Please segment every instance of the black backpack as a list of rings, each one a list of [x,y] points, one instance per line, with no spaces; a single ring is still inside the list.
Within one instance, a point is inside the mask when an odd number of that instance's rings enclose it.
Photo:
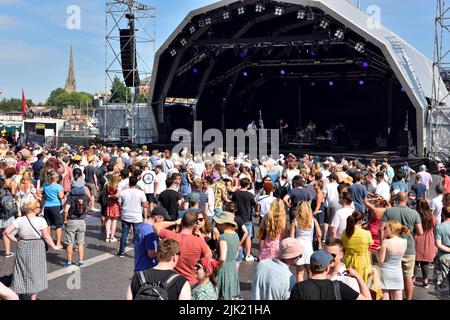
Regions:
[[[18,213],[18,209],[17,202],[15,198],[9,190],[1,189],[0,192],[0,219],[7,219],[16,216]]]
[[[102,191],[100,192],[99,199],[98,198],[99,203],[102,207],[106,207],[108,204],[108,199],[107,187],[104,187]]]
[[[156,283],[148,283],[148,282],[143,271],[140,271],[135,274],[138,278],[140,283],[140,287],[135,296],[133,300],[169,300],[168,291],[169,289],[181,275],[175,274],[170,274],[165,281]]]
[[[86,214],[87,208],[88,203],[85,200],[85,195],[81,195],[83,196],[72,196],[72,202],[73,204],[70,209],[72,215],[76,217],[80,217],[85,214]]]
[[[276,185],[276,189],[274,192],[273,196],[280,199],[283,199],[290,190],[291,188],[289,183],[287,183],[283,186],[282,187],[279,180]]]

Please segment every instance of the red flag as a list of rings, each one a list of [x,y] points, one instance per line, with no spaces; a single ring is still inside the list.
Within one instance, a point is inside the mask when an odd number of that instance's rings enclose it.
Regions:
[[[26,119],[26,115],[28,106],[27,105],[24,89],[22,89],[22,116],[25,121]]]

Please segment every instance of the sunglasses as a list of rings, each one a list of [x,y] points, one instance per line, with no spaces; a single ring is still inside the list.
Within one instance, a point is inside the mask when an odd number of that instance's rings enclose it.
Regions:
[[[333,253],[330,253],[330,255],[334,258],[336,258],[337,255]]]
[[[204,220],[204,218],[198,218],[197,221],[199,222],[203,222]]]

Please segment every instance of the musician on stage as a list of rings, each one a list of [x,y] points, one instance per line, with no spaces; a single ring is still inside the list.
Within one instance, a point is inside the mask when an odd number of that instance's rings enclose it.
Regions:
[[[281,118],[278,122],[278,126],[280,134],[281,139],[281,143],[283,144],[287,144],[288,142],[288,132],[287,128],[289,127],[287,123],[282,119]]]

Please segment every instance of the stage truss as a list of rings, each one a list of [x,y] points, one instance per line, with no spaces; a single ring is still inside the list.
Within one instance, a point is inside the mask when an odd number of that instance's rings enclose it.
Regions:
[[[130,38],[129,42],[136,44],[136,63],[130,71],[129,76],[133,77],[132,83],[135,84],[136,71],[139,71],[140,85],[131,89],[131,96],[128,96],[128,88],[126,95],[126,102],[122,103],[126,111],[126,127],[129,131],[131,144],[143,144],[151,142],[154,135],[149,117],[142,112],[148,112],[147,108],[138,107],[139,102],[147,101],[151,78],[153,61],[156,50],[156,8],[133,0],[117,0],[105,4],[105,99],[103,109],[103,120],[99,125],[100,129],[103,125],[99,139],[105,142],[112,142],[119,141],[123,138],[114,133],[118,126],[122,126],[123,119],[118,119],[114,112],[108,114],[108,106],[118,106],[111,98],[115,96],[118,90],[109,93],[117,76],[121,81],[122,85],[126,86],[121,62],[120,29],[125,29],[129,27],[127,15],[134,15],[135,31]]]
[[[448,47],[450,39],[450,6],[446,0],[436,0],[435,37],[434,45],[433,86],[432,90],[433,96],[429,113],[429,132],[431,133],[429,137],[430,155],[435,161],[447,161],[450,154],[450,107],[446,102],[449,98],[449,94],[442,95],[443,89],[449,89],[448,85],[450,78],[450,62],[449,57],[450,51]],[[444,82],[436,80],[441,76]]]

